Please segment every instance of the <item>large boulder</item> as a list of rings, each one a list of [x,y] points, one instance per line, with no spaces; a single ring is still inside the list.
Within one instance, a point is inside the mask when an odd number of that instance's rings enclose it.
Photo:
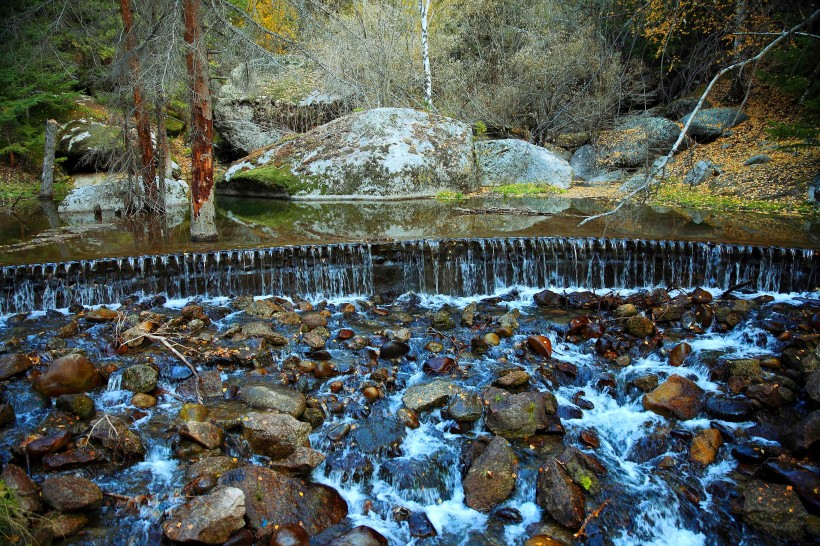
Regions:
[[[225,472],[219,479],[219,484],[240,489],[244,492],[248,527],[254,530],[264,529],[271,532],[277,527],[290,523],[302,525],[309,535],[314,535],[343,520],[347,515],[348,510],[346,502],[333,488],[284,475],[272,470],[256,466],[249,466]]]
[[[667,119],[659,117],[642,117],[628,119],[620,123],[616,129],[603,132],[600,136],[596,146],[596,158],[599,165],[606,168],[636,168],[648,165],[654,157],[667,153],[680,134],[680,129],[677,124]]]
[[[245,504],[245,495],[241,489],[233,487],[217,487],[208,494],[194,498],[188,502],[174,509],[162,526],[163,532],[168,539],[177,542],[194,542],[208,544],[223,544],[230,538],[231,534],[244,526]]]
[[[74,182],[74,187],[60,204],[58,209],[61,214],[73,214],[94,212],[95,210],[106,211],[119,211],[124,212],[130,208],[142,209],[144,198],[144,190],[140,179],[130,183],[127,178],[120,175],[110,176],[106,174],[100,173],[96,175],[76,176]],[[166,209],[175,219],[179,212],[185,212],[188,207],[188,187],[186,183],[178,180],[165,179],[166,192],[165,201]]]
[[[223,195],[233,195],[276,198],[348,198],[375,199],[431,197],[444,191],[467,192],[478,188],[471,129],[468,125],[448,118],[410,109],[380,108],[348,115],[293,138],[257,151],[234,163],[217,184],[217,192]]]
[[[82,118],[68,122],[60,131],[57,136],[56,156],[66,158],[63,165],[69,173],[80,172],[93,172],[106,171],[122,158],[124,142],[122,128],[109,125],[93,120]]]
[[[42,497],[49,505],[62,512],[75,511],[99,507],[103,501],[103,494],[101,490],[94,482],[78,476],[67,475],[46,478],[42,485]]]
[[[463,481],[463,485],[465,496],[465,502],[469,507],[481,511],[488,511],[508,498],[512,493],[515,485],[517,460],[508,442],[502,438],[497,436],[490,443],[472,465]]]
[[[241,64],[232,70],[228,79],[216,94],[214,104],[214,127],[227,145],[228,152],[246,155],[257,149],[272,145],[281,139],[288,132],[302,133],[333,120],[349,111],[349,104],[343,95],[319,89],[316,84],[318,79],[312,68],[282,58],[280,62],[272,63],[260,60]]]
[[[784,484],[772,484],[757,480],[753,480],[748,483],[743,493],[742,515],[746,522],[753,527],[766,533],[782,538],[797,541],[804,537],[806,524],[807,512],[793,488]]]
[[[694,418],[702,409],[704,392],[695,382],[678,375],[672,375],[665,382],[643,397],[643,407],[648,410],[667,417],[675,417],[681,420],[688,420]]]
[[[747,115],[737,109],[731,108],[711,108],[698,111],[695,116],[686,134],[698,142],[710,142],[722,136],[725,131],[749,119]],[[686,124],[691,116],[690,113],[680,119],[681,123]]]
[[[404,405],[408,408],[417,412],[424,411],[444,406],[448,403],[451,397],[462,392],[461,388],[457,385],[449,381],[441,380],[435,380],[430,382],[417,384],[407,388],[402,398]]]
[[[26,354],[15,354],[12,353],[0,355],[0,381],[4,381],[18,374],[20,374],[30,369],[34,363]]]
[[[558,523],[570,529],[578,529],[584,520],[585,512],[585,501],[583,493],[580,487],[574,483],[562,466],[556,459],[551,459],[539,472],[536,484],[536,502]]]
[[[78,394],[92,391],[103,383],[102,377],[92,362],[84,356],[79,354],[69,354],[53,361],[45,373],[33,380],[33,387],[42,394],[49,397],[57,397],[64,394]]]
[[[481,186],[496,186],[513,183],[547,185],[563,189],[569,188],[573,178],[573,169],[566,160],[545,148],[517,139],[477,141],[475,147]]]

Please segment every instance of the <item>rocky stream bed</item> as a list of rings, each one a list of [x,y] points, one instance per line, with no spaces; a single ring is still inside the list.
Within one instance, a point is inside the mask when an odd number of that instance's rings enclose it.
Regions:
[[[263,298],[250,296],[168,300],[164,296],[132,297],[108,307],[79,307],[5,316],[0,323],[0,452],[3,486],[29,528],[2,538],[13,543],[110,544],[126,545],[195,542],[210,544],[332,545],[793,544],[816,541],[820,535],[817,453],[820,422],[820,303],[814,295],[730,292],[717,289],[583,290],[514,287],[475,297],[415,295],[306,301],[293,294]]]

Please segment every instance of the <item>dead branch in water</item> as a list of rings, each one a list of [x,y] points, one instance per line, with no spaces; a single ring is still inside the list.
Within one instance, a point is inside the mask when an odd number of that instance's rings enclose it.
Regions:
[[[495,214],[502,214],[528,216],[551,216],[555,214],[551,212],[536,211],[529,209],[522,209],[499,207],[492,207],[476,209],[456,207],[452,210],[456,212],[466,215]]]
[[[597,518],[605,507],[610,503],[611,499],[606,499],[600,506],[594,510],[587,516],[579,530],[572,537],[577,539],[586,536],[585,529],[587,525],[592,519]]]

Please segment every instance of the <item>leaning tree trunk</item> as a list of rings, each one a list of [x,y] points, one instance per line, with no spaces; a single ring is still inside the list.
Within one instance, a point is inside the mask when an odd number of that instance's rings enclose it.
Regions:
[[[200,10],[200,0],[183,0],[183,12],[185,29],[184,38],[188,46],[186,59],[192,93],[191,104],[192,173],[191,186],[191,240],[196,241],[212,241],[218,239],[215,223],[213,159],[213,127],[206,47],[202,29]]]
[[[58,124],[54,119],[49,119],[46,123],[43,168],[39,198],[42,200],[50,200],[54,198],[53,183],[54,164],[55,158],[56,136],[58,128]]]
[[[144,208],[148,211],[156,211],[157,191],[155,182],[156,176],[156,171],[151,133],[150,117],[145,102],[141,83],[141,68],[137,50],[136,36],[134,30],[134,24],[133,13],[130,6],[130,0],[120,0],[120,8],[124,26],[126,49],[131,75],[135,109],[136,126],[141,159],[143,186],[145,195]]]

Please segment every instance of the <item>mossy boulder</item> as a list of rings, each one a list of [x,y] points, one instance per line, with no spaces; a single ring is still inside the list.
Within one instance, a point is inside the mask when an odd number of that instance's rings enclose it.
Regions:
[[[698,111],[694,117],[687,133],[690,137],[699,142],[710,142],[722,136],[727,130],[732,128],[749,119],[747,115],[740,111],[733,108],[710,108]],[[686,124],[691,116],[691,113],[680,119],[681,123]]]
[[[433,197],[442,192],[469,192],[478,188],[478,178],[474,158],[471,127],[451,119],[410,109],[380,108],[342,117],[305,133],[259,150],[234,163],[217,184],[217,194],[262,197],[325,199],[331,198],[389,199],[394,198]]]
[[[108,170],[116,160],[120,159],[124,152],[122,128],[105,124],[97,121],[81,118],[67,123],[58,134],[56,156],[66,158],[63,167],[70,173],[79,172],[96,172]]]

